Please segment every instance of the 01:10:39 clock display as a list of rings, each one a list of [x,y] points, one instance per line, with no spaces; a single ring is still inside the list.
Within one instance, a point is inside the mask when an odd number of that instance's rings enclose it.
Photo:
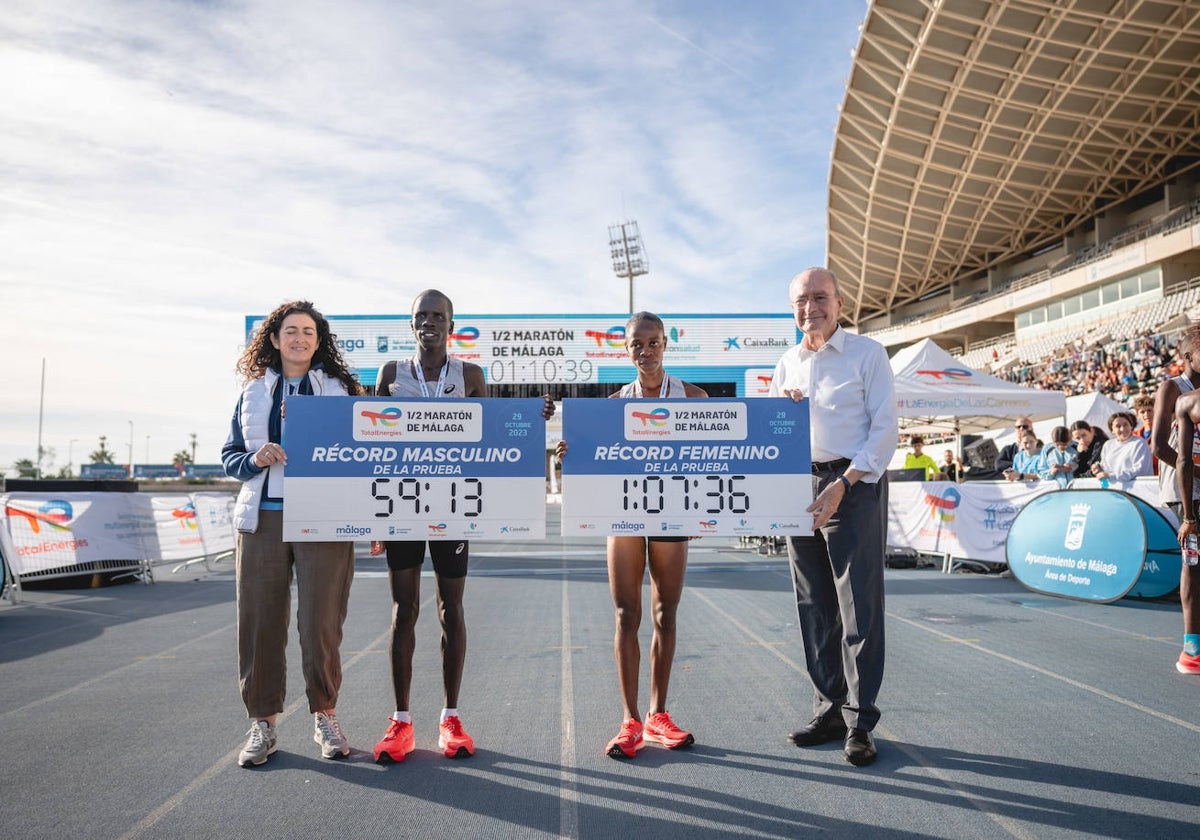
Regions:
[[[437,499],[429,492],[440,490],[447,483],[443,480],[422,481],[415,478],[400,478],[395,493],[389,492],[393,480],[388,478],[372,479],[371,493],[376,500],[386,503],[386,509],[376,510],[374,516],[378,518],[388,518],[395,515],[396,501],[401,502],[400,516],[410,513],[406,503],[412,503],[411,514],[439,514],[438,501],[445,503],[445,499]],[[483,508],[483,481],[477,477],[449,480],[449,514],[460,514],[468,518],[481,516]],[[422,490],[427,494],[422,497]]]
[[[746,491],[737,489],[737,483],[747,479],[744,475],[721,476],[708,475],[697,478],[680,475],[667,477],[661,476],[650,476],[622,479],[623,510],[639,510],[651,514],[661,513],[667,505],[669,497],[676,504],[680,504],[683,512],[700,511],[702,503],[709,504],[702,512],[709,514],[729,513],[744,514],[750,510],[750,496]],[[697,497],[693,499],[693,490]]]

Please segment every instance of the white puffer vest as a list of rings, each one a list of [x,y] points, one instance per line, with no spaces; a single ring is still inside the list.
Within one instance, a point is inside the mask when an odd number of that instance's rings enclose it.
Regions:
[[[281,375],[276,371],[268,370],[263,376],[247,384],[243,391],[239,421],[247,452],[255,452],[268,441],[270,415],[273,401],[272,394]],[[233,515],[236,530],[253,533],[257,530],[259,508],[267,474],[266,470],[244,482],[236,500]],[[325,374],[323,370],[315,369],[309,371],[308,378],[315,396],[344,396],[349,393],[341,381]]]

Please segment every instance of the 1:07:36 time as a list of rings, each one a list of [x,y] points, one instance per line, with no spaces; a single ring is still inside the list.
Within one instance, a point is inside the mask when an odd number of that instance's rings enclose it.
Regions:
[[[669,477],[653,476],[622,480],[624,510],[639,510],[651,514],[661,513],[665,509],[669,483],[678,500],[678,491],[682,491],[682,511],[701,510],[701,500],[692,500],[691,491],[701,489],[700,479],[677,475]],[[722,476],[708,475],[702,477],[709,489],[704,495],[710,506],[703,510],[708,514],[729,513],[742,514],[750,510],[750,495],[743,490],[738,490],[736,482],[744,481],[747,477],[743,475]]]

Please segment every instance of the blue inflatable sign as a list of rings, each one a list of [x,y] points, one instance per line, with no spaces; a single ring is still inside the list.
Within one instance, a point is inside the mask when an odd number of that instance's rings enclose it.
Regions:
[[[1014,518],[1006,542],[1006,560],[1015,578],[1034,592],[1099,603],[1113,602],[1129,594],[1152,598],[1170,591],[1162,589],[1170,562],[1167,557],[1168,544],[1176,546],[1171,553],[1178,564],[1179,553],[1171,528],[1164,516],[1139,497],[1113,490],[1083,490],[1067,489],[1044,494],[1030,501]],[[1151,562],[1146,557],[1152,547]]]
[[[1142,572],[1128,595],[1140,598],[1159,598],[1176,590],[1180,582],[1182,557],[1177,538],[1177,530],[1161,509],[1154,506],[1136,495],[1129,496],[1141,513],[1147,533],[1147,547]]]

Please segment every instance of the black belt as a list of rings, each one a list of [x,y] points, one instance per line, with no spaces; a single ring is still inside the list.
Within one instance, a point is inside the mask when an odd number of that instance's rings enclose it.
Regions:
[[[824,462],[812,461],[812,474],[818,474],[828,472],[844,472],[851,464],[851,459],[847,458],[842,458],[831,461]]]

